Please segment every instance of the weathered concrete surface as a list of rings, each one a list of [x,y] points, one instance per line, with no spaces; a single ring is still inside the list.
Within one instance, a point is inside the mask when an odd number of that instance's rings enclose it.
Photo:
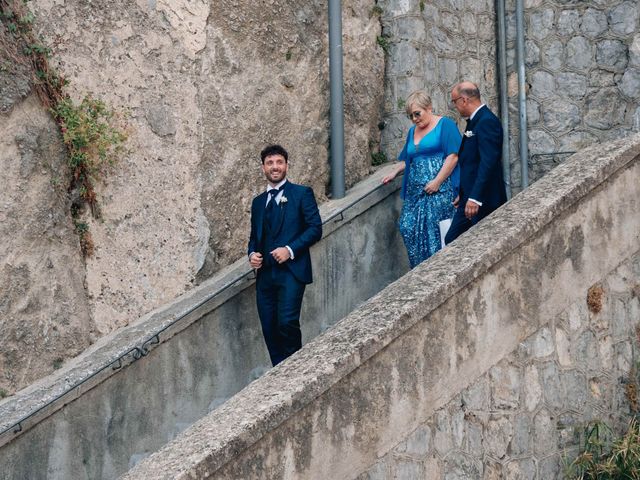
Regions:
[[[13,43],[4,23],[0,23],[0,138],[0,398],[50,373],[65,359],[76,355],[89,345],[96,332],[90,317],[84,285],[85,274],[78,241],[69,214],[69,201],[61,182],[66,169],[65,150],[55,124],[41,106],[32,89],[32,73],[26,64],[15,61],[22,46]]]
[[[572,305],[584,301],[585,292],[640,250],[639,184],[640,172],[640,136],[621,141],[582,151],[441,252],[382,291],[335,326],[186,431],[164,449],[141,462],[122,478],[355,478],[461,392],[515,350],[521,342],[548,325]]]
[[[64,359],[73,357],[89,346],[95,337],[95,327],[90,317],[84,285],[84,269],[78,241],[69,213],[69,202],[64,188],[58,183],[65,170],[65,151],[56,126],[34,95],[14,104],[11,95],[21,89],[6,91],[3,87],[1,97],[12,107],[6,112],[0,112],[3,133],[0,137],[0,272],[0,392],[10,393],[59,368]],[[0,82],[5,80],[14,85],[18,83],[0,75]]]
[[[82,380],[95,375],[80,387],[22,423],[22,434],[14,435],[11,430],[0,436],[0,479],[82,479],[113,478],[124,472],[143,457],[160,448],[188,426],[218,406],[268,369],[269,363],[255,307],[255,290],[246,258],[242,258],[172,304],[147,316],[139,322],[102,338],[86,352],[66,365],[61,370],[0,403],[0,433]],[[399,211],[398,184],[381,186],[383,171],[355,186],[344,199],[327,202],[320,207],[325,222],[323,238],[312,251],[315,282],[307,288],[301,319],[305,343],[407,271],[406,254],[395,225]],[[152,349],[146,357],[134,362],[132,352],[165,327],[159,338],[161,345],[147,344]],[[170,327],[172,320],[186,313],[186,318]],[[218,295],[213,293],[231,285]],[[121,362],[113,361],[124,354]],[[190,313],[195,304],[200,306]]]

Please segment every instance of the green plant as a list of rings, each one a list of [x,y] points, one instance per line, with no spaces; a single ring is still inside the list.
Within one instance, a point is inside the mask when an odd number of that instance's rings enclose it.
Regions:
[[[54,370],[60,369],[62,367],[63,363],[63,359],[61,358],[56,358],[53,362],[53,366]]]
[[[406,101],[403,99],[402,98],[398,98],[397,102],[397,106],[399,110],[403,110],[404,109],[406,105]]]
[[[126,134],[123,128],[119,127],[114,112],[108,108],[104,102],[87,95],[78,106],[69,98],[65,98],[56,105],[52,110],[60,126],[64,141],[68,151],[68,164],[72,172],[72,188],[77,187],[81,198],[89,205],[94,216],[98,216],[95,191],[93,186],[96,175],[105,171],[108,166],[113,165],[117,154],[126,138]]]
[[[419,3],[419,7],[421,12],[424,12],[425,8],[425,4],[423,0],[421,0]]]
[[[92,236],[87,223],[74,218],[74,226],[79,237],[81,252],[82,250],[83,257],[87,258],[92,256],[94,251],[94,244]],[[73,217],[78,217],[78,213],[72,212]]]
[[[3,399],[7,397],[8,396],[8,392],[5,390],[1,388],[0,389],[0,399]]]
[[[377,37],[377,44],[382,48],[384,52],[388,54],[389,53],[390,45],[389,37],[388,36],[383,34],[384,35],[378,36]]]
[[[371,163],[373,166],[377,166],[387,162],[387,158],[384,152],[380,151],[376,152],[372,152],[371,155]]]
[[[39,98],[46,108],[52,108],[63,96],[62,87],[66,85],[66,81],[49,67],[48,60],[52,52],[33,32],[32,27],[34,20],[34,15],[27,7],[27,0],[0,0],[0,51],[14,64],[18,64],[29,67],[33,73],[32,83]]]
[[[584,435],[584,443],[579,454],[574,461],[567,466],[566,478],[573,480],[591,480],[640,479],[640,424],[635,416],[630,422],[627,431],[621,438],[614,440],[612,431],[607,425],[599,421],[590,422],[585,428]]]
[[[378,16],[379,17],[382,15],[383,11],[382,7],[378,6],[380,5],[375,5],[372,9],[370,13],[370,18],[374,16]]]
[[[286,51],[285,57],[287,61],[291,60],[291,59],[293,55],[291,49],[290,49]]]

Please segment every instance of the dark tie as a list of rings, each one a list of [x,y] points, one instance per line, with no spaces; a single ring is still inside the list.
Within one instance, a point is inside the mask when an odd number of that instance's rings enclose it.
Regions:
[[[279,193],[281,190],[277,188],[272,189],[268,190],[269,200],[268,199],[267,209],[272,208],[276,205],[276,198]]]
[[[265,211],[265,215],[270,224],[272,224],[275,218],[274,214],[276,205],[276,197],[280,191],[280,189],[275,188],[268,191],[269,199]]]

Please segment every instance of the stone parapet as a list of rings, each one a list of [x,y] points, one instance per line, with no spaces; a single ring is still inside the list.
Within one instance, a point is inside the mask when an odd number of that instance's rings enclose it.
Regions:
[[[282,364],[267,373],[125,475],[123,479],[146,478],[358,478],[387,478],[386,456],[402,451],[421,456],[417,464],[395,462],[398,478],[420,478],[415,473],[434,479],[456,471],[456,459],[446,455],[459,447],[465,432],[486,439],[468,443],[483,464],[477,468],[488,469],[493,457],[518,448],[524,458],[544,458],[557,452],[557,443],[530,446],[523,437],[511,435],[510,424],[519,432],[527,428],[498,419],[476,429],[459,430],[462,407],[452,407],[462,394],[470,408],[484,409],[488,404],[503,410],[526,408],[541,414],[534,418],[541,437],[553,431],[543,407],[564,408],[571,400],[566,393],[582,392],[586,382],[575,381],[575,390],[562,391],[572,374],[569,367],[560,384],[554,380],[554,371],[593,357],[577,348],[568,350],[562,332],[590,351],[621,351],[617,357],[604,355],[602,363],[594,363],[594,371],[621,372],[634,361],[637,338],[629,339],[637,324],[637,256],[640,249],[640,181],[640,136],[581,151],[446,248],[376,295]],[[572,309],[583,308],[588,289],[597,284],[617,284],[612,290],[629,298],[629,316],[615,315],[610,324],[620,332],[614,341],[606,341],[606,325],[600,328],[596,317],[587,328],[585,314],[575,315]],[[429,464],[423,457],[436,450],[446,463]],[[617,281],[622,271],[633,275],[626,285]],[[584,336],[598,330],[596,346]],[[436,425],[433,447],[427,426]],[[592,399],[603,410],[614,405]],[[532,379],[522,391],[526,371]],[[544,362],[529,368],[531,360]]]

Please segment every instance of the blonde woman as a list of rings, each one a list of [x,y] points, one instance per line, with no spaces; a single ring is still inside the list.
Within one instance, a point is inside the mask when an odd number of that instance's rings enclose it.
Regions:
[[[461,136],[454,121],[449,118],[434,114],[430,97],[423,91],[416,91],[409,96],[406,103],[406,112],[414,124],[409,130],[404,148],[398,157],[399,163],[397,169],[383,179],[383,183],[387,183],[395,178],[400,173],[404,172],[401,195],[404,201],[399,221],[399,229],[407,249],[411,269],[438,251],[441,245],[439,221],[453,217],[454,209],[452,203],[457,194],[459,186],[459,173],[457,165],[457,155],[461,142]]]

